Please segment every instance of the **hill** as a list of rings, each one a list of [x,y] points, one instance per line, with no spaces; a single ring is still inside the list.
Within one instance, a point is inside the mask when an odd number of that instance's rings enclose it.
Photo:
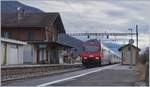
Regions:
[[[20,7],[26,11],[24,12],[44,12],[40,10],[40,9],[29,6],[26,5],[18,1],[1,1],[1,12],[17,12],[17,8]]]

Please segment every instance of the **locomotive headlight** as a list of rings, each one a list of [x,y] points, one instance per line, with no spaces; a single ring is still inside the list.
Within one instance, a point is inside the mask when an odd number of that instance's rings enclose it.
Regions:
[[[99,57],[95,57],[95,59],[99,59]]]

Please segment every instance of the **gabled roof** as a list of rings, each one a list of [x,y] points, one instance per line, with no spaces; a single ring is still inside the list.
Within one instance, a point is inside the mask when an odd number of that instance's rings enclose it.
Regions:
[[[40,26],[45,26],[50,24],[53,23],[56,18],[59,14],[57,13],[25,13],[23,17],[22,15],[22,19],[18,20],[18,16],[17,13],[2,13],[1,16],[2,20],[1,18],[2,28],[3,26],[6,27],[16,27],[14,26],[19,27],[19,26],[22,27],[37,26],[37,27]]]
[[[1,26],[4,27],[43,27],[51,25],[57,20],[55,19],[59,20],[59,23],[58,23],[62,32],[65,32],[63,24],[59,13],[55,12],[57,13],[27,13],[21,14],[21,19],[18,18],[18,14],[16,13],[2,13],[1,16]]]
[[[120,51],[129,46],[132,46],[133,48],[138,50],[139,52],[140,50],[140,49],[133,45],[128,44],[126,45],[125,45],[119,48],[118,50]]]

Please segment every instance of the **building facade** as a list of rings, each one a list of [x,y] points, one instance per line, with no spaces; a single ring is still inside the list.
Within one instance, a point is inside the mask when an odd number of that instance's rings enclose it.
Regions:
[[[58,40],[58,35],[61,33],[65,33],[65,30],[60,16],[59,13],[27,13],[19,12],[17,13],[2,13],[2,24],[1,33],[2,37],[8,38],[15,39],[28,42],[28,44],[25,48],[24,55],[24,63],[38,63],[36,64],[43,63],[58,64],[59,62],[59,52],[60,48],[65,47],[65,48],[68,47],[70,48],[70,46],[67,46],[63,44],[57,42]]]
[[[132,65],[130,64],[135,65],[137,62],[137,58],[139,54],[140,49],[134,46],[135,45],[128,44],[126,45],[122,46],[124,47],[119,48],[120,53],[121,51],[122,57],[122,64],[127,65]]]
[[[11,39],[1,38],[1,65],[5,65],[16,64],[23,64],[23,58],[24,46],[28,44],[25,42],[15,40]]]

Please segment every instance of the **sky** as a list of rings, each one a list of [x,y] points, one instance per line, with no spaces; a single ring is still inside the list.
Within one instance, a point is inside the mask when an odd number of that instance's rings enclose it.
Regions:
[[[17,0],[24,4],[38,8],[46,12],[60,12],[61,17],[66,31],[68,33],[74,32],[72,33],[81,32],[99,32],[101,33],[106,32],[110,33],[115,32],[131,32],[127,29],[132,28],[133,30],[134,33],[135,31],[135,25],[138,24],[139,26],[139,47],[144,48],[148,46],[149,46],[149,37],[150,15],[149,11],[150,5],[150,1],[148,0]],[[126,36],[128,37],[123,37],[122,38],[127,40],[123,41],[118,41],[114,43],[128,43],[128,39],[130,39],[130,36]],[[112,40],[115,38],[117,39],[122,37],[114,37],[113,36],[109,38]],[[135,39],[134,35],[133,38]],[[83,39],[82,37],[79,38]]]

